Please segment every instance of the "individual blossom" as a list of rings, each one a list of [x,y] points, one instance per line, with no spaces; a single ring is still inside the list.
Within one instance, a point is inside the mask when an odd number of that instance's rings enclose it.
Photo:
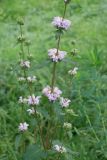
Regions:
[[[20,123],[18,129],[19,127],[19,131],[23,131],[22,132],[27,130],[29,125],[29,123],[28,125],[25,121],[24,123]]]
[[[70,21],[61,17],[54,17],[53,22],[52,20],[52,25],[58,28],[60,28],[66,30],[70,27],[71,23]]]
[[[65,98],[61,97],[60,99],[60,103],[63,108],[64,108],[68,107],[71,101],[72,100],[70,100],[67,98]]]
[[[53,149],[58,152],[61,153],[65,153],[66,152],[66,148],[62,146],[58,145],[54,145]]]
[[[35,97],[35,95],[31,95],[33,96],[29,96],[28,99],[28,104],[31,105],[38,105],[40,102],[40,96]]]
[[[17,20],[17,23],[20,25],[24,25],[24,21],[23,18],[19,17]]]
[[[68,74],[72,75],[76,75],[77,73],[78,67],[74,67],[73,69],[68,71]]]
[[[24,104],[26,104],[28,100],[27,99],[22,97],[21,95],[19,98],[19,103]]]
[[[32,83],[36,81],[36,76],[31,76],[33,77],[28,76],[30,77],[27,77],[27,81],[30,83]]]
[[[42,91],[45,96],[48,97],[49,101],[55,101],[59,98],[62,93],[61,89],[60,91],[58,87],[54,87],[53,89],[49,86],[46,87],[42,90],[44,91]]]
[[[32,106],[32,108],[27,110],[27,111],[29,114],[30,115],[34,115],[35,114],[35,110]]]
[[[25,61],[21,60],[20,65],[22,68],[30,68],[30,61]]]
[[[54,48],[49,50],[48,51],[48,55],[53,62],[57,62],[63,60],[67,53],[68,52],[58,50],[58,52],[56,48]]]
[[[63,125],[63,127],[67,129],[71,129],[72,128],[72,124],[67,122],[66,121]]]
[[[32,61],[33,60],[33,56],[30,52],[29,55],[27,57],[29,61]]]

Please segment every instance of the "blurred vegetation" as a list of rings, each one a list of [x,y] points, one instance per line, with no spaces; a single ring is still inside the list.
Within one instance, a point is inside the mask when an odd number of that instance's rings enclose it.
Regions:
[[[68,12],[66,17],[72,21],[72,27],[63,37],[61,43],[63,44],[61,49],[70,52],[76,47],[79,51],[78,55],[75,57],[69,55],[71,61],[67,60],[61,63],[57,68],[58,76],[57,81],[59,86],[63,88],[65,96],[72,99],[72,105],[70,106],[74,111],[77,116],[73,116],[69,115],[68,118],[73,125],[72,134],[70,132],[70,141],[69,141],[72,152],[72,157],[68,158],[68,160],[107,160],[107,83],[107,66],[106,62],[107,56],[107,18],[107,0],[72,0],[72,2],[68,8]],[[22,94],[24,89],[20,87],[17,81],[18,67],[17,68],[18,58],[18,54],[19,48],[17,44],[18,28],[16,20],[19,16],[23,16],[25,20],[25,34],[31,41],[31,52],[34,57],[32,71],[38,78],[38,82],[35,86],[37,91],[40,92],[44,86],[50,83],[51,71],[51,63],[48,61],[47,50],[55,47],[56,43],[54,36],[54,29],[51,25],[52,18],[55,16],[62,15],[63,7],[62,0],[37,0],[0,0],[0,66],[0,160],[21,160],[20,156],[18,153],[18,145],[20,137],[18,137],[18,131],[17,127],[20,121],[20,107],[18,103],[18,97]],[[69,69],[73,68],[73,66],[78,66],[79,70],[78,75],[72,80],[72,87],[68,87],[68,82],[65,78]],[[75,40],[75,46],[71,43]],[[34,160],[30,158],[26,160]],[[30,135],[28,139],[31,139]],[[69,89],[67,93],[67,89]],[[65,141],[66,143],[66,136]]]

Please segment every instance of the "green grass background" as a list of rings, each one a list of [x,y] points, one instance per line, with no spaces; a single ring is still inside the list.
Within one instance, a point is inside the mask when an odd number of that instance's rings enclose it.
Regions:
[[[79,51],[78,57],[74,58],[71,57],[71,62],[65,63],[59,67],[61,74],[59,72],[58,83],[61,87],[62,82],[65,92],[67,85],[63,78],[66,76],[66,71],[76,64],[79,68],[79,72],[74,81],[73,82],[72,92],[70,96],[72,97],[72,104],[71,108],[73,108],[78,117],[71,117],[71,121],[73,125],[73,133],[70,144],[73,153],[72,160],[107,160],[107,63],[106,65],[107,57],[107,0],[72,0],[72,3],[69,5],[66,17],[72,21],[72,26],[63,37],[61,41],[61,49],[69,52],[73,49],[72,40],[76,41],[76,47]],[[17,65],[19,48],[17,44],[17,38],[19,29],[17,25],[16,20],[19,16],[23,16],[25,20],[25,27],[24,25],[25,34],[31,41],[31,52],[34,57],[34,66],[31,71],[39,77],[39,87],[44,86],[50,82],[51,72],[51,65],[47,61],[47,50],[56,46],[56,42],[54,36],[54,29],[51,24],[53,17],[62,15],[63,9],[63,5],[62,0],[0,0],[0,160],[14,160],[18,153],[15,147],[15,138],[17,134],[17,126],[20,121],[19,108],[17,100],[21,93],[17,82],[16,81],[16,74],[18,71]],[[63,70],[65,71],[62,77],[60,76],[63,72]],[[69,93],[63,92],[66,96]]]

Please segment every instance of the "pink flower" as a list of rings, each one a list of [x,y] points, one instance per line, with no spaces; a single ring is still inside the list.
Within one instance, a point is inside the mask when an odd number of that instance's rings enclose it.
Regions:
[[[63,92],[56,87],[53,88],[53,92],[52,89],[50,86],[48,86],[43,89],[43,94],[47,97],[49,97],[47,98],[51,101],[55,101],[59,98],[62,93]]]
[[[53,21],[52,22],[53,26],[58,27],[56,28],[61,28],[66,30],[70,27],[71,23],[69,20],[65,19],[64,19],[61,17],[54,17]]]
[[[25,121],[24,123],[20,123],[18,129],[19,127],[19,131],[26,131],[28,129],[29,123],[28,125]]]
[[[35,95],[31,95],[33,96],[29,96],[28,99],[28,104],[31,105],[38,105],[40,102],[40,96],[35,97]]]
[[[70,102],[72,101],[67,98],[65,98],[61,97],[60,99],[60,103],[63,108],[64,108],[68,107]]]
[[[58,50],[58,52],[56,48],[54,48],[49,50],[48,49],[48,54],[51,60],[52,58],[52,61],[57,62],[63,60],[67,53],[64,51],[62,51]]]

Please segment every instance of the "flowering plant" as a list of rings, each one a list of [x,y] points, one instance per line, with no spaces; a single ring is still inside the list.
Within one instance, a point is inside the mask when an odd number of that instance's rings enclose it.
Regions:
[[[52,61],[53,65],[51,81],[51,83],[43,88],[41,92],[37,93],[33,87],[36,82],[37,84],[37,77],[35,76],[29,76],[29,71],[32,66],[31,61],[31,56],[29,48],[30,44],[26,40],[24,36],[23,29],[24,22],[20,19],[18,22],[20,29],[20,36],[18,37],[18,41],[20,45],[20,54],[19,52],[20,60],[20,72],[21,76],[17,78],[19,79],[18,80],[21,85],[21,86],[26,83],[27,85],[27,93],[29,93],[29,95],[21,96],[19,98],[19,103],[22,107],[22,114],[18,129],[20,135],[21,132],[22,137],[21,146],[20,146],[22,153],[26,153],[24,155],[24,159],[44,159],[48,160],[49,159],[67,159],[68,155],[72,153],[69,149],[68,144],[64,144],[63,137],[64,135],[68,136],[68,133],[71,134],[72,125],[70,120],[67,120],[66,113],[67,115],[67,109],[70,105],[72,101],[69,95],[69,97],[63,97],[63,91],[59,89],[59,85],[56,85],[57,75],[56,73],[57,65],[66,58],[67,54],[66,50],[65,52],[60,50],[60,45],[61,39],[63,32],[68,30],[70,28],[71,24],[70,20],[65,19],[66,11],[68,5],[70,1],[68,0],[64,0],[64,13],[62,17],[55,17],[52,22],[52,24],[55,28],[56,32],[57,44],[56,48],[49,49],[48,52],[49,59]],[[75,68],[67,72],[71,75],[69,76],[74,76],[77,72],[78,67],[75,67]],[[29,158],[28,153],[31,155],[29,152],[34,149],[35,150],[33,154],[34,158],[32,158],[32,156]],[[28,49],[28,56],[26,53],[24,49],[25,45]],[[28,118],[25,118],[25,113],[27,113],[27,111],[29,115]],[[26,152],[26,146],[29,144],[30,147],[28,147]],[[72,112],[71,108],[70,110],[69,108],[68,113]],[[37,155],[36,153],[36,148],[38,151]],[[58,133],[58,130],[60,130],[60,133]],[[30,140],[28,140],[28,137],[30,137]],[[26,141],[27,139],[28,143],[27,145]],[[66,140],[66,143],[70,142]]]

